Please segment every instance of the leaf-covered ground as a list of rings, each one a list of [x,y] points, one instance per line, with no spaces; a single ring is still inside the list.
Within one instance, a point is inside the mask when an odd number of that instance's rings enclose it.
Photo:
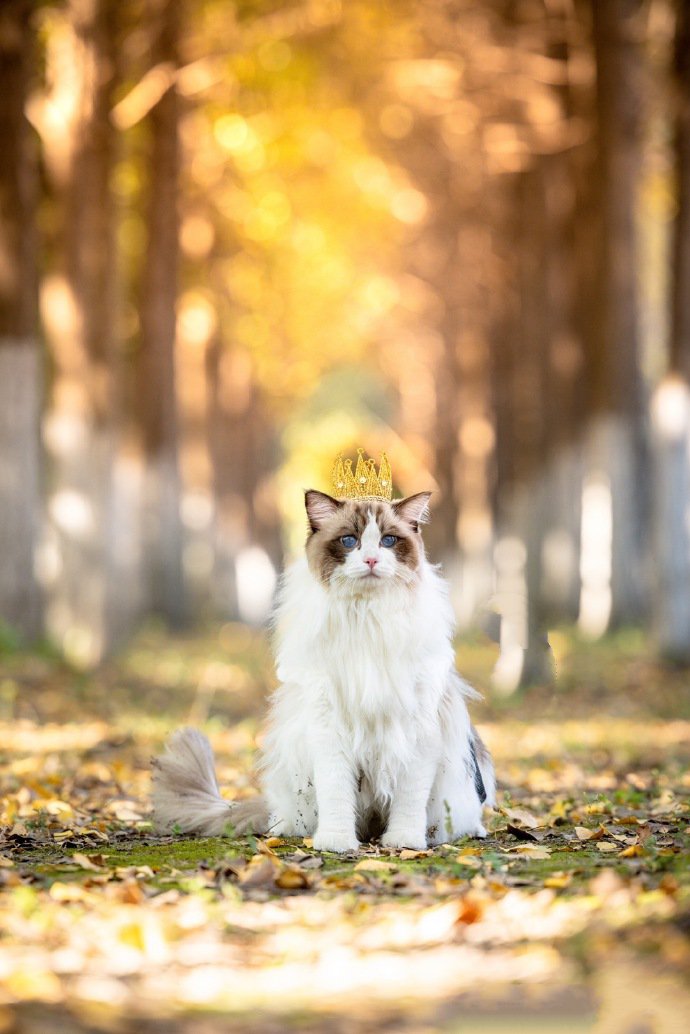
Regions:
[[[532,1031],[684,1034],[690,1027],[690,703],[689,674],[655,663],[641,638],[632,632],[589,645],[565,631],[552,636],[560,674],[557,691],[536,690],[507,702],[491,698],[474,712],[496,758],[501,801],[484,842],[466,840],[428,852],[384,852],[372,846],[355,858],[318,855],[307,841],[270,838],[200,839],[155,835],[148,820],[149,761],[171,729],[184,722],[204,725],[213,740],[222,784],[231,796],[253,793],[252,765],[271,668],[263,637],[228,624],[202,638],[171,641],[153,630],[97,675],[76,673],[49,656],[4,653],[0,670],[0,1033],[121,1032],[133,1034],[210,1034],[219,1031],[515,1031],[528,1023]],[[484,640],[459,644],[459,667],[485,689],[496,649]]]

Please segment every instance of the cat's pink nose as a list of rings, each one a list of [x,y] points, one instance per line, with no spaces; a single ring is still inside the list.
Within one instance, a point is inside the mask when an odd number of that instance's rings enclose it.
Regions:
[[[378,562],[378,559],[374,557],[367,557],[364,562],[369,565],[369,566],[372,571]]]

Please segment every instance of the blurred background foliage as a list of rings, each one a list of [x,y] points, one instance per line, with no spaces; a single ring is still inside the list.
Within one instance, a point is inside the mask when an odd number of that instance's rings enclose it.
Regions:
[[[129,637],[147,615],[159,614],[175,629],[211,617],[257,624],[265,619],[280,567],[304,539],[303,488],[327,488],[334,455],[364,445],[370,453],[389,452],[399,493],[435,489],[428,552],[447,569],[461,627],[482,629],[500,641],[497,689],[552,677],[548,632],[556,623],[575,622],[592,637],[626,623],[653,629],[660,652],[684,663],[690,659],[690,406],[690,17],[682,0],[303,0],[245,3],[226,0],[6,0],[0,14],[0,612],[5,626],[30,641],[47,634],[74,663],[89,667]]]

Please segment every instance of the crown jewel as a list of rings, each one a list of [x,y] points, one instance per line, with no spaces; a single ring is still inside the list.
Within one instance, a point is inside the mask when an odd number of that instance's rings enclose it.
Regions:
[[[371,499],[391,500],[392,496],[392,481],[391,468],[386,454],[382,453],[378,472],[377,474],[374,458],[364,459],[364,448],[359,448],[355,469],[353,473],[351,459],[343,459],[342,454],[336,459],[332,473],[332,482],[336,498]]]

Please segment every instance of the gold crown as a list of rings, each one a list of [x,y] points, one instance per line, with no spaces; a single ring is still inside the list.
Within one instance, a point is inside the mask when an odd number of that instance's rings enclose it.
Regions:
[[[371,458],[364,459],[364,448],[359,448],[354,474],[351,459],[344,460],[341,453],[336,460],[332,472],[332,483],[337,498],[372,499],[390,500],[392,496],[392,477],[390,464],[385,453],[382,453],[378,473],[376,471],[375,461]]]

